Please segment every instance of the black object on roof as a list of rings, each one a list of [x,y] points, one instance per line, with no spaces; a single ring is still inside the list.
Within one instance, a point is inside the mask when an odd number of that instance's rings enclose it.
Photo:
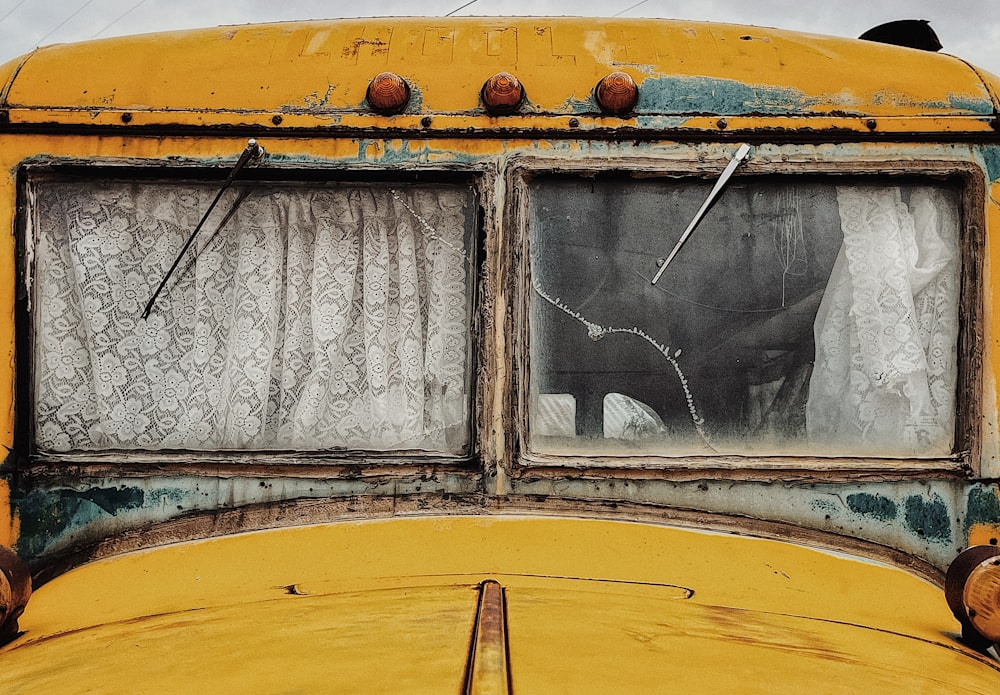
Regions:
[[[942,47],[938,37],[927,20],[898,20],[879,25],[864,32],[859,38],[865,40],[906,47],[933,52],[939,51]]]

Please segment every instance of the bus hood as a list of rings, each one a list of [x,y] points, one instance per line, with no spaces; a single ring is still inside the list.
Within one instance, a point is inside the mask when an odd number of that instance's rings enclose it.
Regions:
[[[1000,683],[1000,665],[964,647],[939,587],[887,565],[778,541],[636,523],[562,518],[472,516],[413,518],[340,523],[249,533],[167,546],[93,562],[56,578],[35,593],[21,621],[21,636],[0,651],[4,693],[137,692],[285,693],[302,692],[778,692],[994,692]]]

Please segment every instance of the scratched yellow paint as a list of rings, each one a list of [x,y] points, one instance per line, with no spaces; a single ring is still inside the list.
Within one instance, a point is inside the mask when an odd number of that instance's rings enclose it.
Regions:
[[[357,523],[254,534],[159,549],[96,563],[59,578],[38,591],[21,623],[26,635],[0,652],[3,692],[294,692],[386,690],[456,692],[462,681],[479,580],[494,577],[507,589],[512,680],[515,692],[747,692],[857,692],[859,682],[874,692],[994,692],[1000,675],[954,642],[957,629],[937,588],[896,570],[779,543],[630,524],[574,520],[454,518]],[[614,20],[595,25],[564,19],[484,20],[450,19],[322,22],[208,30],[41,49],[27,60],[0,67],[6,114],[13,126],[65,127],[63,134],[0,134],[0,300],[0,445],[13,445],[15,177],[19,166],[36,159],[122,165],[170,161],[212,164],[233,160],[246,144],[243,137],[161,135],[157,128],[246,127],[283,161],[306,166],[388,163],[395,154],[428,162],[487,161],[518,154],[591,155],[585,139],[623,129],[685,128],[715,134],[723,130],[718,117],[678,115],[670,121],[594,116],[590,91],[609,70],[623,68],[648,90],[714,80],[736,89],[784,90],[795,114],[725,114],[727,129],[772,132],[777,143],[787,131],[970,134],[992,133],[989,94],[971,69],[952,57],[907,51],[906,70],[872,70],[871,65],[900,64],[900,49],[753,28]],[[416,94],[410,112],[385,118],[363,110],[367,80],[385,68],[409,78]],[[494,119],[478,107],[482,81],[498,70],[513,70],[525,85],[530,103],[521,115]],[[0,480],[0,544],[13,544],[18,532],[7,485]],[[993,275],[1000,251],[987,242],[986,343],[992,347]],[[352,137],[291,137],[284,130],[351,128]],[[868,158],[905,161],[906,145],[877,145]],[[522,134],[550,130],[579,133],[580,140],[555,142]],[[985,375],[1000,384],[1000,363],[985,351]],[[502,456],[507,439],[501,425],[494,430],[494,453]],[[502,285],[495,304],[498,322],[508,306]],[[491,137],[463,138],[455,134],[490,127]],[[1000,225],[998,206],[989,205],[988,227]],[[502,417],[505,394],[497,390],[493,415]],[[448,131],[423,141],[419,132]],[[996,530],[973,527],[974,538]]]
[[[459,692],[464,681],[479,582],[492,577],[506,589],[510,676],[514,693],[703,692],[995,692],[1000,682],[1000,666],[968,651],[955,640],[958,629],[939,588],[898,569],[780,542],[633,523],[563,518],[447,517],[342,523],[246,534],[143,551],[93,563],[63,575],[36,591],[21,622],[24,635],[0,651],[5,693],[126,693]]]
[[[598,22],[567,18],[433,18],[335,20],[218,28],[46,47],[0,68],[0,83],[16,76],[4,100],[11,123],[74,123],[122,127],[121,113],[130,113],[129,127],[160,125],[241,125],[305,127],[390,125],[407,129],[483,127],[567,127],[567,115],[595,111],[589,100],[596,83],[613,69],[627,72],[654,97],[641,102],[647,113],[663,112],[649,105],[667,100],[673,113],[716,113],[696,102],[698,92],[716,94],[721,115],[758,114],[751,127],[782,127],[779,122],[768,122],[769,114],[829,116],[838,127],[865,130],[867,116],[912,118],[980,115],[979,123],[930,125],[931,130],[971,129],[988,133],[990,95],[974,72],[955,57],[876,44],[771,29],[662,20],[605,19]],[[412,84],[412,103],[405,114],[385,118],[356,110],[364,105],[369,80],[384,69],[399,72]],[[496,118],[483,113],[478,95],[485,80],[500,70],[514,72],[525,87],[528,103],[519,115]],[[581,125],[605,128],[634,127],[640,119],[595,117]],[[691,127],[717,130],[717,118],[692,120]],[[424,114],[435,115],[430,125],[421,122]],[[796,127],[830,127],[800,123]]]

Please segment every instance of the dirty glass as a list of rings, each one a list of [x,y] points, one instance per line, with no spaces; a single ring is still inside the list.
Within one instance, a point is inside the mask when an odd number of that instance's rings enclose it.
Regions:
[[[678,456],[714,454],[921,457],[950,455],[954,442],[958,336],[960,196],[958,186],[946,182],[883,178],[737,177],[731,183],[655,283],[650,282],[711,189],[711,180],[554,176],[538,176],[529,182],[530,310],[529,447],[539,453]]]
[[[421,450],[462,454],[469,448],[470,240],[474,218],[473,191],[468,185],[359,183],[243,184],[228,191],[160,295],[148,318],[142,318],[143,308],[218,190],[219,184],[172,181],[40,180],[32,184],[32,215],[35,441],[41,451],[160,450]]]

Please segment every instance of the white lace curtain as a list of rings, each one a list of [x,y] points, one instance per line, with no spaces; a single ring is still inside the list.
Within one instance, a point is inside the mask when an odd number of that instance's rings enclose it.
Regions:
[[[943,455],[952,452],[957,374],[958,303],[960,290],[959,223],[957,200],[947,188],[913,187],[907,202],[896,187],[839,187],[837,194],[844,240],[815,321],[816,356],[805,414],[810,443],[833,446],[832,451],[876,455]]]
[[[36,441],[42,450],[165,449],[209,450],[232,449],[419,449],[460,453],[467,445],[469,314],[467,240],[469,189],[450,185],[390,188],[384,185],[274,186],[253,189],[221,232],[211,234],[238,193],[229,191],[161,295],[147,321],[140,318],[143,307],[216,192],[218,186],[159,182],[44,182],[35,187],[35,313]]]

